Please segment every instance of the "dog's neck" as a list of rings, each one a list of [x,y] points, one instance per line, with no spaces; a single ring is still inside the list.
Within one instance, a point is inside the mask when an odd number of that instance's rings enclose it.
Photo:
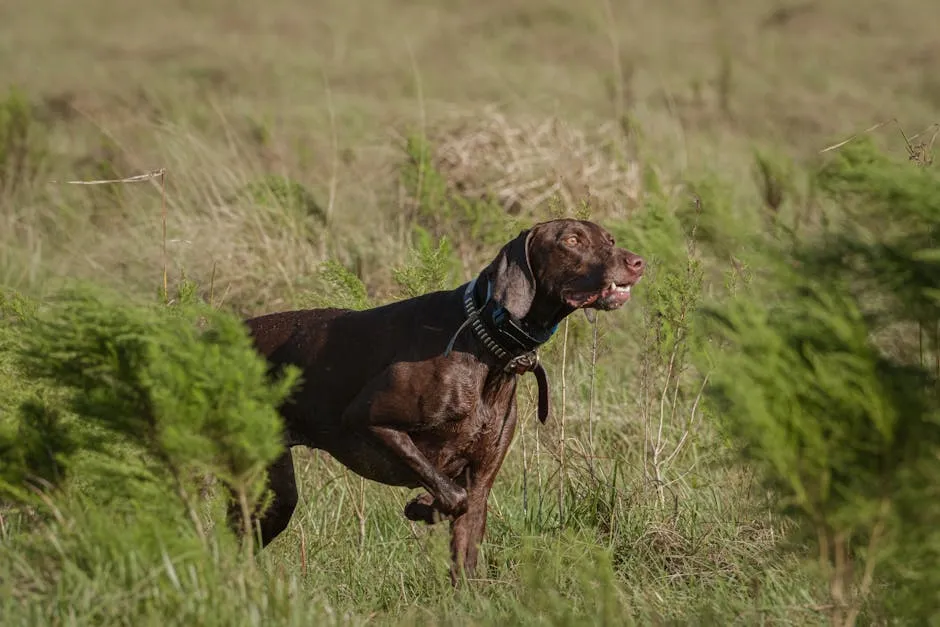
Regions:
[[[577,309],[565,303],[561,303],[558,297],[537,292],[532,305],[527,313],[523,318],[524,323],[532,328],[549,329],[557,329],[558,325],[569,315]]]
[[[501,304],[492,297],[492,286],[488,278],[481,276],[467,284],[463,293],[463,302],[473,334],[501,361],[509,361],[535,351],[553,335],[557,328],[557,322],[545,325],[531,312],[521,320],[516,318]]]
[[[548,328],[533,327],[530,322],[517,320],[499,303],[492,298],[492,287],[488,278],[481,276],[467,284],[460,292],[466,319],[453,336],[445,351],[445,355],[450,353],[458,337],[467,326],[471,327],[474,337],[494,356],[501,362],[501,370],[507,374],[519,375],[530,371],[535,374],[538,386],[538,419],[543,423],[548,419],[550,399],[547,375],[538,358],[537,349],[552,336],[557,328],[557,323]]]

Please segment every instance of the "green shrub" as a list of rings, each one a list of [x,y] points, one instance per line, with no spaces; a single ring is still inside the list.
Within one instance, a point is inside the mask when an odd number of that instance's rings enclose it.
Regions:
[[[760,214],[747,202],[743,202],[736,188],[725,179],[714,173],[697,178],[689,183],[690,199],[677,207],[676,213],[683,225],[685,232],[690,233],[695,228],[697,242],[702,249],[718,259],[727,259],[729,255],[738,253],[747,246],[752,235],[764,231],[766,224],[760,220]]]
[[[880,574],[890,574],[900,589],[916,581],[938,582],[938,564],[923,557],[940,555],[940,508],[922,506],[937,501],[936,477],[940,475],[940,408],[937,376],[903,349],[886,350],[876,340],[887,327],[912,320],[933,328],[937,321],[936,294],[940,273],[936,235],[940,226],[940,195],[934,174],[886,159],[864,142],[850,147],[820,173],[825,188],[853,221],[815,240],[763,241],[765,271],[760,284],[706,311],[707,349],[701,365],[711,373],[709,393],[722,423],[744,459],[761,471],[761,476],[809,538],[816,540],[820,560],[828,577],[832,624],[851,625],[870,602]],[[937,616],[937,587],[923,587],[921,599],[895,611],[917,623]],[[922,555],[900,568],[898,555]]]
[[[685,257],[687,230],[677,215],[675,209],[666,197],[659,195],[650,195],[642,210],[637,212],[627,221],[611,221],[605,224],[619,244],[645,257],[648,264],[653,266],[666,265],[672,267],[680,265]]]
[[[42,164],[47,156],[46,137],[35,118],[31,104],[24,94],[12,87],[0,102],[0,194],[9,194],[24,186],[28,185],[35,179]]]
[[[327,260],[320,265],[312,281],[312,287],[301,295],[298,300],[298,306],[305,308],[333,307],[357,310],[366,309],[374,305],[368,294],[366,287],[360,279],[336,260]]]
[[[411,250],[412,263],[393,270],[393,278],[400,288],[402,297],[407,298],[444,289],[455,274],[458,265],[447,237],[441,237],[436,246],[432,244],[432,238],[426,230],[416,226],[415,233],[418,245]]]
[[[879,153],[869,141],[858,141],[848,146],[819,172],[818,179],[821,191],[838,202],[844,213],[842,219],[832,225],[821,244],[800,250],[801,261],[811,267],[818,266],[838,273],[864,301],[864,310],[869,313],[882,312],[889,318],[917,322],[932,330],[940,316],[940,175],[936,170],[889,159]]]
[[[184,279],[172,306],[128,303],[115,294],[85,287],[71,287],[40,307],[17,296],[0,299],[0,392],[14,404],[0,419],[0,612],[44,624],[59,622],[78,611],[83,619],[100,624],[125,623],[130,617],[163,619],[171,613],[200,624],[234,605],[246,612],[263,605],[266,615],[286,618],[291,604],[285,590],[264,580],[251,562],[241,558],[233,535],[212,522],[224,518],[228,498],[215,499],[203,478],[218,478],[246,513],[263,502],[263,469],[281,452],[281,421],[276,409],[297,380],[297,370],[288,369],[274,381],[264,360],[256,353],[242,320],[197,303],[194,285]]]
[[[28,483],[56,484],[63,474],[62,462],[76,449],[60,412],[47,408],[45,404],[51,392],[25,376],[12,350],[25,330],[27,323],[37,314],[37,304],[15,293],[0,293],[0,501],[28,501],[33,496],[27,488]]]
[[[147,454],[148,470],[169,480],[188,507],[192,506],[186,479],[191,472],[207,472],[223,480],[246,508],[261,497],[264,467],[281,452],[281,421],[275,410],[296,380],[296,372],[290,369],[281,380],[269,383],[266,363],[257,354],[240,319],[202,306],[183,304],[172,308],[124,303],[115,296],[83,288],[66,291],[35,317],[24,321],[13,350],[22,373],[63,391],[63,407],[74,416],[74,428],[86,447],[95,447],[88,433],[105,433],[108,441],[130,445]],[[58,415],[32,402],[21,406],[24,425],[43,425]]]

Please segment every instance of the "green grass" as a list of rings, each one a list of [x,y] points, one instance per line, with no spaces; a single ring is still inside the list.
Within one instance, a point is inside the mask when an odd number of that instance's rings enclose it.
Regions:
[[[574,315],[542,352],[552,381],[554,415],[544,427],[535,420],[535,382],[521,380],[519,432],[494,488],[480,580],[456,592],[448,585],[447,527],[411,526],[400,513],[412,493],[362,481],[323,454],[294,451],[302,499],[288,530],[254,560],[242,555],[222,527],[221,490],[209,487],[199,507],[209,538],[201,540],[182,517],[130,503],[109,511],[79,489],[55,502],[59,515],[0,508],[0,614],[5,624],[786,624],[813,625],[827,622],[825,580],[810,544],[792,546],[791,526],[752,471],[733,463],[726,440],[695,403],[702,383],[687,354],[687,313],[702,299],[719,301],[766,272],[747,239],[755,231],[793,226],[808,235],[840,217],[809,181],[822,149],[878,122],[897,118],[914,143],[930,143],[940,106],[934,71],[939,50],[934,0],[906,0],[889,12],[872,0],[785,4],[777,1],[661,2],[484,0],[461,4],[417,0],[356,3],[342,1],[57,3],[40,0],[3,13],[0,29],[1,88],[16,86],[29,105],[6,98],[0,136],[0,286],[42,301],[72,280],[90,280],[139,301],[159,294],[166,261],[172,293],[185,277],[211,306],[243,316],[329,302],[361,307],[471,278],[497,251],[498,243],[532,221],[587,211],[626,246],[651,260],[650,274],[625,310],[598,317],[597,334],[583,315]],[[50,181],[123,177],[166,167],[167,239],[162,237],[162,191],[157,181],[116,186],[72,186]],[[0,426],[32,388],[0,357]],[[907,149],[893,124],[873,131],[874,141],[902,159]],[[893,617],[890,604],[872,604],[861,620],[881,624]]]

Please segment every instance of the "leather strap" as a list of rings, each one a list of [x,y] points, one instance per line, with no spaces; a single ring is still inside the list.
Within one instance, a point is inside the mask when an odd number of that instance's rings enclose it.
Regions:
[[[550,408],[549,404],[550,402],[549,387],[547,374],[541,363],[537,363],[534,367],[532,371],[536,378],[538,389],[538,418],[543,425],[548,417]]]

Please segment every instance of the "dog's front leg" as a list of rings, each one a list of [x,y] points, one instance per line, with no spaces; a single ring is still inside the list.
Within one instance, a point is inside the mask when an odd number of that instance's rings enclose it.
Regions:
[[[451,580],[453,585],[458,586],[463,575],[470,579],[475,575],[479,549],[486,528],[488,488],[485,489],[471,490],[468,499],[467,512],[451,521],[451,541],[450,545],[452,561],[451,570]]]
[[[414,443],[409,434],[389,427],[374,426],[369,429],[378,438],[403,462],[416,474],[423,487],[434,497],[435,504],[444,515],[459,516],[467,512],[467,494],[466,490],[444,475],[431,464]]]
[[[422,396],[414,390],[415,382],[427,378],[427,374],[415,373],[400,364],[395,369],[389,369],[364,386],[344,411],[340,421],[343,430],[327,449],[349,468],[368,478],[391,485],[420,486],[427,490],[433,498],[439,511],[446,516],[461,516],[467,509],[467,491],[436,468],[414,442],[409,432],[432,429],[439,417],[430,414],[416,402]]]
[[[462,572],[469,578],[475,574],[479,550],[486,528],[489,495],[497,473],[504,460],[515,431],[517,414],[515,402],[511,402],[507,412],[497,445],[465,470],[468,495],[467,511],[451,522],[451,553],[452,557],[451,578],[453,585],[459,584]]]

